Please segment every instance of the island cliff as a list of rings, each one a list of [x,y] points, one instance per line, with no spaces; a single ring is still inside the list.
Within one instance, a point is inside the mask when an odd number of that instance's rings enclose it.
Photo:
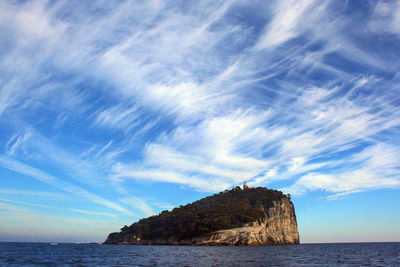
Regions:
[[[229,191],[222,192],[170,211],[164,211],[158,215],[143,219],[129,226],[122,227],[121,231],[109,234],[105,244],[165,245],[266,245],[299,244],[299,237],[295,212],[293,204],[288,196],[279,191],[267,189],[262,187],[252,188],[244,187],[243,191],[239,186]]]

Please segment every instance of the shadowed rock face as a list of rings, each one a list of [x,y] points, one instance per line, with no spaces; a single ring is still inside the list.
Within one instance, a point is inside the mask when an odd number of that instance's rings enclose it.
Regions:
[[[116,233],[110,234],[105,243],[108,244],[124,244],[147,245],[206,245],[215,246],[219,245],[232,246],[265,245],[299,244],[299,235],[297,227],[297,222],[293,203],[285,195],[282,198],[272,199],[264,203],[260,208],[264,214],[262,219],[247,223],[240,227],[236,228],[219,230],[199,236],[187,239],[183,239],[172,236],[167,238],[142,239],[133,234],[128,234]]]

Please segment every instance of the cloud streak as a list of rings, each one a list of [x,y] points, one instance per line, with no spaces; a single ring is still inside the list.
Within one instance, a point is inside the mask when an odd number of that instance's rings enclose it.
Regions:
[[[125,208],[117,204],[98,196],[79,187],[59,179],[40,170],[4,156],[0,154],[0,165],[3,167],[22,174],[26,175],[35,179],[39,181],[50,185],[56,188],[89,200],[96,203],[125,214],[132,215],[132,213]]]

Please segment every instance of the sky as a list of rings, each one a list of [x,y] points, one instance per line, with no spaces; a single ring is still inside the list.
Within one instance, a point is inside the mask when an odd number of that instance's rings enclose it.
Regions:
[[[251,186],[262,186],[290,193],[295,206],[301,242],[335,242],[400,241],[400,21],[400,1],[296,1],[0,1],[0,241],[87,242],[105,240],[108,234],[138,220],[247,182]]]

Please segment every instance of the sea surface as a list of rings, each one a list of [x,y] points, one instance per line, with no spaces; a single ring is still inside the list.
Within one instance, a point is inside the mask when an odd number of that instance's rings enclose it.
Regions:
[[[0,266],[126,266],[250,266],[396,266],[400,266],[400,243],[370,243],[308,244],[281,246],[228,247],[201,247],[179,246],[146,246],[122,245],[74,244],[61,243],[52,246],[48,243],[0,243]]]

